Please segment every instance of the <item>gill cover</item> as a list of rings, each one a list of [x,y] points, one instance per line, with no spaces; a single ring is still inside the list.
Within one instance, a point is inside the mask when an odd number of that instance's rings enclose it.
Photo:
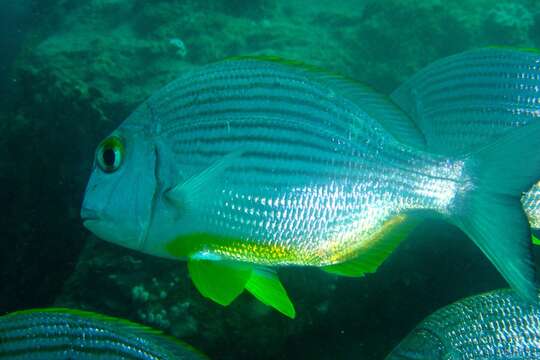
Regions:
[[[85,226],[101,239],[136,250],[142,249],[147,236],[148,229],[151,219],[155,192],[157,184],[155,176],[156,157],[154,146],[145,136],[144,132],[121,128],[100,143],[96,151],[93,171],[89,180],[85,194],[81,214]]]

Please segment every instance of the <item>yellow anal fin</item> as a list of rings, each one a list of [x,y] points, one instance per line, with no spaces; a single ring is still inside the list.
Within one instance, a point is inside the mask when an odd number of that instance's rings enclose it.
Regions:
[[[391,220],[386,224],[384,229],[366,246],[359,251],[358,255],[349,260],[344,262],[323,267],[321,269],[329,273],[342,276],[353,277],[361,277],[368,273],[374,273],[378,268],[397,247],[403,240],[407,238],[411,231],[420,223],[420,219],[415,219],[403,216],[399,216]]]
[[[194,284],[198,291],[204,296],[223,306],[227,306],[238,296],[242,293],[251,274],[252,270],[251,266],[247,265],[230,262],[199,259],[189,259],[188,264],[189,273]]]
[[[276,273],[272,269],[264,268],[254,268],[250,277],[246,285],[246,289],[256,297],[261,302],[275,309],[290,318],[295,318],[296,314],[294,307],[286,291],[280,281]]]

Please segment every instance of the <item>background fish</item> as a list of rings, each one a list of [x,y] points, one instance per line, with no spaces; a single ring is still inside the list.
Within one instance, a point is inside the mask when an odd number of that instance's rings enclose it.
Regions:
[[[417,73],[396,90],[392,95],[392,99],[414,119],[424,134],[430,151],[453,155],[467,153],[492,142],[512,129],[523,126],[540,118],[540,53],[536,51],[499,48],[485,48],[465,52],[439,60]],[[523,206],[531,225],[536,231],[540,231],[540,183],[536,183],[522,198]],[[531,161],[530,166],[539,166]],[[532,147],[529,151],[535,151]]]
[[[90,312],[59,308],[29,310],[17,312],[0,317],[0,359],[21,360],[39,359],[62,360],[69,359],[86,360],[105,359],[173,360],[185,359],[202,360],[207,358],[186,344],[175,339],[165,336],[160,332],[135,323]]]
[[[527,304],[511,290],[498,290],[492,292],[467,298],[438,310],[420,323],[389,355],[385,360],[412,359],[418,360],[425,359],[465,360],[482,359],[486,360],[505,359],[540,359],[540,306],[537,302],[533,304]]]
[[[316,70],[274,60],[238,59],[218,63],[184,75],[159,91],[143,104],[115,131],[98,146],[94,168],[88,184],[81,213],[85,226],[101,238],[157,256],[186,259],[192,280],[202,295],[226,306],[245,289],[288,316],[295,317],[294,308],[271,266],[284,265],[316,266],[343,275],[360,276],[375,269],[398,244],[415,216],[442,216],[458,226],[482,249],[512,286],[529,299],[535,298],[534,267],[531,259],[529,227],[516,195],[530,187],[540,174],[522,159],[522,153],[540,143],[540,124],[513,133],[496,144],[471,155],[455,158],[423,152],[424,140],[412,123],[384,97],[370,90]],[[530,161],[540,160],[540,153],[535,153]]]

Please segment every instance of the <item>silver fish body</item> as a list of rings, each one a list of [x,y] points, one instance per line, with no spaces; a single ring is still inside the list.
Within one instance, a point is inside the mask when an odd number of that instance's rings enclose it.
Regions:
[[[173,209],[165,197],[154,199],[154,215],[140,250],[169,258],[165,245],[178,236],[219,231],[221,237],[241,240],[246,247],[253,246],[252,251],[222,249],[217,256],[268,264],[325,265],[347,259],[376,234],[386,222],[407,210],[428,209],[447,215],[455,195],[467,180],[462,175],[464,162],[422,152],[399,142],[369,113],[324,84],[306,81],[306,73],[293,71],[278,64],[244,60],[220,63],[180,78],[155,94],[116,131],[122,138],[134,131],[142,133],[152,145],[158,166],[148,171],[155,174],[158,192],[183,184],[183,189],[176,189],[185,199],[180,211]],[[276,248],[276,255],[255,252],[260,244]],[[220,175],[204,177],[206,170],[215,166]],[[85,207],[94,207],[86,201]]]
[[[540,125],[524,129],[477,153],[454,157],[426,152],[424,138],[405,115],[388,100],[368,89],[317,71],[275,61],[255,59],[238,59],[220,62],[186,74],[155,93],[97,147],[95,166],[88,184],[81,213],[86,227],[102,238],[156,256],[186,259],[193,279],[202,293],[219,289],[219,285],[207,286],[210,273],[222,274],[212,265],[238,263],[265,266],[288,265],[330,266],[355,260],[360,269],[355,276],[375,270],[399,242],[386,242],[386,234],[413,215],[440,216],[457,225],[475,241],[512,285],[529,298],[536,294],[533,283],[534,271],[529,245],[530,233],[516,194],[530,187],[538,174],[518,161],[525,147],[540,145],[540,137],[529,137],[530,133],[540,133]],[[250,271],[233,269],[232,293],[211,295],[222,304],[228,304],[248,282]],[[265,284],[276,276],[266,270],[252,272]],[[252,284],[253,293],[262,288]]]
[[[524,303],[522,299],[511,290],[498,290],[464,299],[437,311],[424,320],[398,345],[386,359],[391,360],[421,359],[430,360],[477,360],[540,359],[540,305]]]
[[[174,339],[163,336],[160,332],[134,323],[89,312],[66,309],[37,309],[13,313],[0,317],[0,359],[21,360],[39,360],[43,359],[56,360],[74,359],[81,360],[114,359],[161,360],[186,359],[201,360],[207,358],[194,350],[188,345]]]
[[[485,48],[465,52],[436,61],[414,75],[397,89],[392,95],[393,100],[413,118],[425,135],[430,150],[445,154],[453,155],[467,153],[493,142],[513,129],[527,125],[540,119],[540,53],[534,51],[503,48]],[[523,207],[533,228],[540,228],[540,184],[536,183],[522,198]]]

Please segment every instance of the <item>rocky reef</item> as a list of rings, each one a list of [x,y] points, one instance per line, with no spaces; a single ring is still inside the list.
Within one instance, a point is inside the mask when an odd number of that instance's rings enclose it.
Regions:
[[[84,186],[92,164],[94,150],[100,139],[118,126],[137,104],[183,71],[233,55],[268,54],[307,62],[354,78],[387,93],[412,73],[435,59],[470,48],[488,45],[540,47],[540,3],[533,1],[492,2],[488,0],[449,2],[440,0],[326,1],[319,2],[262,0],[199,1],[58,0],[38,3],[33,13],[39,14],[9,75],[11,94],[0,101],[0,187],[4,214],[0,219],[3,238],[0,244],[0,269],[3,281],[0,293],[0,311],[54,304],[94,310],[146,323],[189,341],[217,359],[260,358],[346,358],[381,359],[421,317],[462,296],[505,285],[488,262],[464,235],[446,224],[425,225],[412,235],[377,273],[362,279],[337,278],[313,269],[283,269],[279,274],[297,307],[298,317],[292,322],[244,294],[226,309],[202,298],[191,283],[184,264],[143,255],[98,240],[83,229],[78,216]]]

